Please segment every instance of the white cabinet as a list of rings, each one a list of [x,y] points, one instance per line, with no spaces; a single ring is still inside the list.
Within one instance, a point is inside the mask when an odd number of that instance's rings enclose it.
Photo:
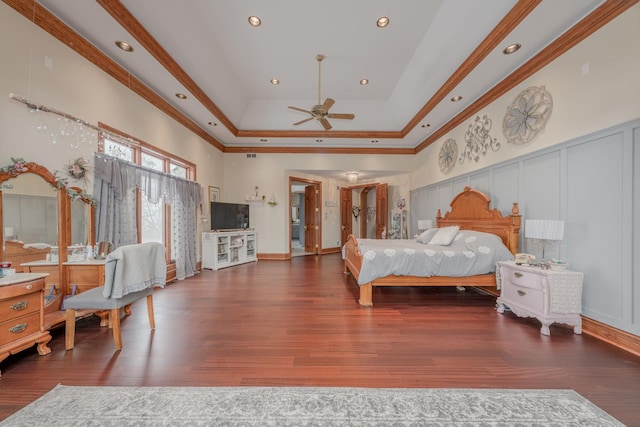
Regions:
[[[202,233],[202,268],[215,270],[240,264],[257,261],[257,233],[253,231],[228,231],[226,232],[206,232]]]
[[[539,267],[517,265],[513,262],[498,262],[497,271],[501,294],[497,301],[497,311],[502,314],[507,308],[520,317],[535,317],[542,323],[541,334],[550,335],[549,326],[555,322],[568,324],[574,326],[574,333],[580,334],[582,330],[581,308],[583,273],[567,270],[563,271],[545,270]]]

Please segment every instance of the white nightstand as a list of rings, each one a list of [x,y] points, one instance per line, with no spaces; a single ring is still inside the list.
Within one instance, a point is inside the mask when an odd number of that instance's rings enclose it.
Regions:
[[[550,335],[549,327],[553,322],[573,325],[575,334],[582,334],[582,320],[580,314],[582,310],[582,291],[583,273],[568,270],[562,271],[548,270],[530,266],[517,265],[513,262],[498,262],[497,271],[501,294],[497,299],[497,312],[502,313],[508,308],[519,317],[535,317],[542,323],[541,334]]]

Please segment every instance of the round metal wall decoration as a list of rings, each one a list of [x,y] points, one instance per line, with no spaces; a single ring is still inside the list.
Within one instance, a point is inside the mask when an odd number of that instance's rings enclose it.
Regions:
[[[441,148],[439,155],[438,161],[441,172],[445,174],[451,171],[456,161],[458,153],[458,148],[455,140],[450,138],[445,141]]]
[[[544,86],[539,87],[530,87],[521,92],[507,109],[503,122],[503,133],[508,142],[514,144],[521,145],[531,141],[544,130],[547,121],[552,111],[553,104],[551,95],[546,91]]]

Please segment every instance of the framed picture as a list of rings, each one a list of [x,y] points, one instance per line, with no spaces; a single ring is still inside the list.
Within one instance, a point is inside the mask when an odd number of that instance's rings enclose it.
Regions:
[[[216,202],[220,201],[220,188],[212,186],[209,186],[209,202]]]

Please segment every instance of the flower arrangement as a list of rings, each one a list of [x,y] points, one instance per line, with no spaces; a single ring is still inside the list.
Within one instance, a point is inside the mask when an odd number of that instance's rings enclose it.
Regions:
[[[26,162],[24,158],[17,158],[11,157],[12,164],[4,168],[0,168],[0,171],[5,172],[12,174],[17,174],[27,172],[28,168],[26,166]]]
[[[72,162],[66,165],[66,173],[71,177],[75,179],[80,179],[84,180],[87,176],[89,169],[89,161],[81,157],[76,159]]]

